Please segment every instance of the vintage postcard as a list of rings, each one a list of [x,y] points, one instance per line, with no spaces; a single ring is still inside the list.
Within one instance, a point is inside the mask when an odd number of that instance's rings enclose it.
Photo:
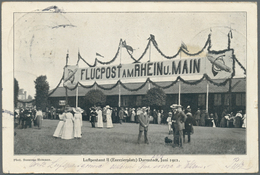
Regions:
[[[3,2],[2,7],[2,79],[3,83],[2,94],[3,169],[4,173],[251,173],[258,172],[258,120],[257,37],[257,3],[251,2],[81,2]]]

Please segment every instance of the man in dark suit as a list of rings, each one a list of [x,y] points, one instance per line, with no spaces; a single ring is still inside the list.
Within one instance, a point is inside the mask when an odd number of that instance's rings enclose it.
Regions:
[[[92,107],[90,112],[91,122],[92,127],[95,128],[95,125],[97,113],[95,108],[93,107]]]
[[[187,117],[182,110],[182,106],[180,105],[174,104],[170,106],[173,110],[173,116],[172,121],[174,128],[174,138],[173,147],[177,147],[176,146],[178,142],[180,148],[183,148],[183,138],[182,140],[183,134],[183,129],[185,129],[184,123],[185,123]]]
[[[140,144],[140,140],[143,132],[144,130],[144,139],[146,144],[149,144],[147,135],[149,123],[149,118],[146,111],[148,109],[145,107],[142,108],[142,113],[140,113],[140,115],[138,117],[140,125],[139,126],[138,144]]]
[[[183,131],[183,140],[185,143],[185,136],[186,132],[188,136],[188,143],[190,143],[190,135],[192,131],[193,127],[192,122],[193,124],[193,121],[192,114],[189,112],[186,114],[187,118],[185,122],[185,129]]]

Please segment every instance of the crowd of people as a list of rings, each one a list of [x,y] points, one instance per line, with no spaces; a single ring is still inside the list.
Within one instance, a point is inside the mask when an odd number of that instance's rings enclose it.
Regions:
[[[38,106],[37,110],[36,108],[25,107],[27,108],[23,108],[17,109],[14,111],[14,126],[15,128],[20,127],[21,129],[32,128],[34,125],[34,127],[38,127],[38,129],[41,129],[42,125],[43,115],[42,111]]]
[[[148,128],[150,123],[157,124],[162,124],[167,123],[169,135],[173,135],[173,140],[167,139],[172,143],[174,147],[178,146],[182,148],[187,134],[189,144],[191,140],[191,136],[194,132],[193,126],[223,127],[235,127],[237,128],[246,127],[246,114],[242,115],[242,110],[239,110],[235,115],[233,112],[229,113],[225,108],[220,117],[216,113],[209,113],[203,110],[198,109],[193,115],[190,106],[184,108],[180,105],[174,104],[170,106],[170,110],[165,114],[163,110],[150,109],[150,107],[126,108],[123,107],[119,108],[113,108],[108,105],[102,108],[99,106],[90,107],[88,117],[92,128],[114,128],[113,123],[118,123],[122,124],[125,122],[139,123],[139,132],[137,141],[140,145],[142,133],[144,132],[144,140],[146,144],[149,144],[148,137]],[[60,120],[53,135],[56,138],[66,139],[81,138],[82,134],[81,130],[82,126],[82,115],[87,112],[79,107],[75,108],[68,106],[63,110],[56,111],[52,110],[53,116],[58,115],[59,120]],[[43,117],[43,111],[39,108],[28,108],[24,109],[22,108],[19,110],[15,110],[15,124],[21,126],[22,129],[31,128],[33,125],[41,129]]]

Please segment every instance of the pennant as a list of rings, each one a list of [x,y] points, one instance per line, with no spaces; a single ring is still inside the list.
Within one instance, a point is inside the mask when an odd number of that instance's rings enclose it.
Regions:
[[[127,42],[125,41],[123,41],[122,44],[122,46],[126,48],[127,50],[132,52],[133,54],[133,48],[125,43]]]
[[[182,41],[181,48],[183,49],[188,52],[189,52],[185,43],[183,42]]]
[[[100,55],[102,54],[96,53],[96,57],[97,56],[104,58],[104,56]]]
[[[150,33],[150,38],[149,36],[148,40],[151,40],[155,46],[158,46],[157,41],[156,43],[155,36],[151,34]]]

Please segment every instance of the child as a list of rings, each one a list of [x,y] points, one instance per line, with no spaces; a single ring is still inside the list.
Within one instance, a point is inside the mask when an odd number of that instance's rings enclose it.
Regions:
[[[169,135],[172,134],[173,130],[172,127],[172,112],[169,112],[168,114],[168,118],[167,119],[168,125]]]

